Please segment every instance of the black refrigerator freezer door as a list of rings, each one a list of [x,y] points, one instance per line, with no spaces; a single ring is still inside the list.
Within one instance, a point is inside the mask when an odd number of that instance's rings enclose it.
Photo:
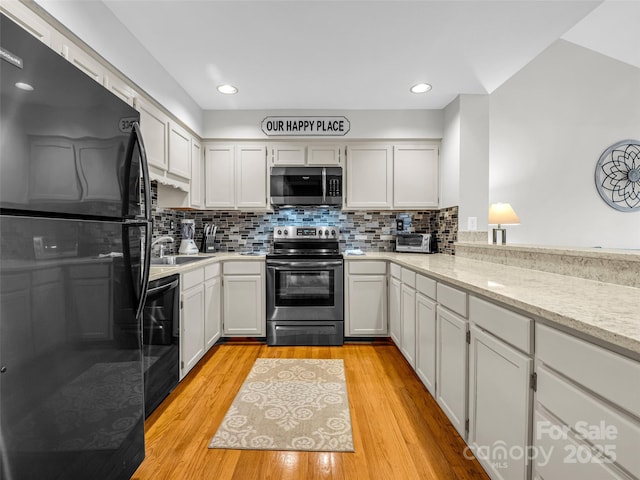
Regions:
[[[145,224],[8,216],[0,215],[0,233],[2,260],[0,267],[0,429],[1,470],[7,479],[121,479],[130,477],[144,457],[144,423],[142,339],[141,321],[135,315],[144,287]],[[33,238],[44,239],[49,247],[44,258],[34,246]]]
[[[3,53],[0,57],[0,107],[2,121],[0,125],[0,208],[62,216],[77,215],[90,217],[131,218],[141,215],[140,192],[141,157],[139,144],[127,151],[133,124],[139,120],[138,112],[25,31],[4,15],[0,15],[0,43]]]

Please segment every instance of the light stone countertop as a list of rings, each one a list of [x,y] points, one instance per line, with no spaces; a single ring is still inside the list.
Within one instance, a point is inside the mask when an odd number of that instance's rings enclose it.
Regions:
[[[498,302],[536,317],[550,324],[568,328],[603,342],[612,348],[640,361],[640,289],[563,275],[440,254],[433,255],[381,252],[366,254],[362,256],[345,256],[346,261],[357,261],[377,259],[389,260],[441,281]]]
[[[239,253],[233,253],[219,252],[221,253],[209,254],[188,255],[191,257],[196,256],[204,260],[181,265],[169,266],[152,265],[149,278],[150,282],[167,276],[186,272],[190,270],[211,264],[220,262],[231,259],[235,261],[265,261],[265,254],[250,255]],[[177,255],[180,256],[187,256],[185,255]]]
[[[606,346],[640,361],[640,288],[629,287],[580,278],[441,254],[422,254],[379,252],[368,252],[364,255],[345,255],[345,261],[384,260],[394,262],[435,279],[513,308],[538,320],[582,334]],[[264,261],[265,255],[243,255],[239,253],[217,253],[213,255],[200,255],[208,258],[202,261],[179,266],[164,267],[152,266],[150,281],[210,264],[227,260],[254,261]]]

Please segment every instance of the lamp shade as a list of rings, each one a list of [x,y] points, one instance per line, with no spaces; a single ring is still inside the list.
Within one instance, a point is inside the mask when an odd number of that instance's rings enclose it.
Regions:
[[[490,205],[488,216],[488,224],[509,225],[519,225],[520,222],[519,218],[509,203],[495,203]]]

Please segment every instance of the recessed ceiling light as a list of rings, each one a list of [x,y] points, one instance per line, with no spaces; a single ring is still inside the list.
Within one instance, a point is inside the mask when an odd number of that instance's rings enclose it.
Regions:
[[[35,88],[31,85],[23,82],[18,82],[14,85],[18,88],[25,91],[33,91],[34,89]]]
[[[432,86],[426,83],[418,83],[410,88],[410,92],[418,94],[419,93],[425,93],[431,90]]]
[[[217,89],[220,93],[228,95],[236,94],[238,91],[238,89],[232,85],[228,84],[218,85]]]

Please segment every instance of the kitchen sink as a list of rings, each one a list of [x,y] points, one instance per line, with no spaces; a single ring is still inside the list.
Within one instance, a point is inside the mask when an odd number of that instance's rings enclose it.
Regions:
[[[151,265],[170,266],[177,266],[191,263],[204,260],[212,256],[204,257],[198,257],[176,256],[162,256],[164,257],[151,258]]]

